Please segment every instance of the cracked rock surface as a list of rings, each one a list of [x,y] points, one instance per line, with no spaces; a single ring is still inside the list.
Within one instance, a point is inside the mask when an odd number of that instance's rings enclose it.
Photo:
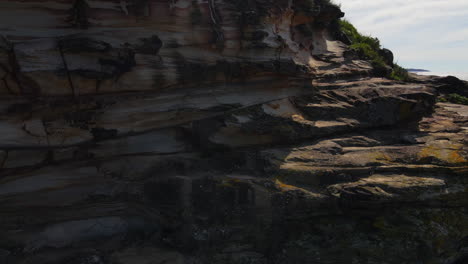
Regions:
[[[0,2],[0,168],[0,264],[136,264],[163,263],[280,264],[311,263],[402,264],[425,263],[460,264],[468,261],[468,106],[437,102],[438,91],[451,89],[452,82],[434,77],[421,77],[410,82],[399,82],[373,76],[371,63],[349,55],[349,47],[337,39],[334,21],[344,15],[339,8],[327,1],[297,0],[86,0],[64,1],[9,0]],[[457,91],[467,87],[457,82]]]

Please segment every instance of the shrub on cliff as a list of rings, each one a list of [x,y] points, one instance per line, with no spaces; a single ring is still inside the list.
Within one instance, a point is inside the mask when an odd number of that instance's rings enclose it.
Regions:
[[[342,19],[341,21],[340,19],[340,24],[342,32],[346,34],[350,40],[353,46],[354,45],[361,45],[366,46],[373,51],[378,51],[381,47],[380,42],[378,38],[374,38],[369,36],[365,36],[359,33],[355,27],[348,21],[344,19]]]
[[[407,70],[396,64],[394,64],[394,65],[391,75],[390,73],[390,78],[395,80],[402,81],[408,81],[409,79],[409,75]]]
[[[349,40],[351,49],[362,59],[370,61],[376,74],[380,76],[385,76],[394,80],[405,81],[409,80],[408,72],[403,68],[387,59],[384,55],[388,51],[381,48],[380,39],[369,36],[362,35],[349,21],[343,19],[339,21],[341,33],[344,33]]]
[[[439,99],[440,102],[448,102],[456,104],[468,105],[468,97],[462,96],[458,94],[454,93],[453,93]]]

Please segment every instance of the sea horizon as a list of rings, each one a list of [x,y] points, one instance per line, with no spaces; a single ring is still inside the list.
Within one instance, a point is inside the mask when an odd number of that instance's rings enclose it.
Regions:
[[[429,71],[425,72],[412,72],[420,75],[427,75],[444,76],[454,76],[462,80],[468,81],[468,72],[436,72]]]

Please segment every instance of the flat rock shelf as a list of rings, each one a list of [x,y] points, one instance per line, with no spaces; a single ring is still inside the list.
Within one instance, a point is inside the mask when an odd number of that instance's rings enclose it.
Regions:
[[[468,106],[437,102],[438,93],[452,84],[439,77],[414,77],[412,81],[401,82],[375,76],[371,63],[356,56],[338,33],[337,20],[345,15],[336,5],[324,0],[73,0],[7,0],[0,3],[0,264],[143,264],[164,263],[187,264],[294,264],[298,263],[337,264],[408,264],[421,263],[462,264],[468,262]]]

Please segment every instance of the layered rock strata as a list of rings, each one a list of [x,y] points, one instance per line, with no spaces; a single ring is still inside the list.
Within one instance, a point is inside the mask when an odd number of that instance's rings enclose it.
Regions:
[[[468,106],[436,102],[437,90],[445,80],[421,79],[405,83],[374,77],[371,63],[355,57],[340,37],[337,20],[344,15],[339,8],[327,1],[219,0],[75,0],[26,1],[8,0],[0,3],[0,252],[0,263],[44,264],[73,263],[387,263],[464,263],[468,257],[468,226],[467,197],[468,151],[467,146]]]

